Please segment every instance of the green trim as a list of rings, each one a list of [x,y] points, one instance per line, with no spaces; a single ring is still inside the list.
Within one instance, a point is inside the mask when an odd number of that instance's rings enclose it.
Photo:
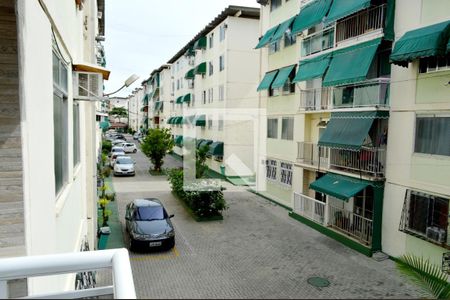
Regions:
[[[301,216],[292,211],[289,214],[289,216],[298,221],[310,227],[331,238],[345,245],[350,248],[367,256],[371,257],[373,253],[372,249],[364,246],[338,233],[323,226]]]
[[[248,189],[246,190],[257,195],[267,200],[268,200],[273,203],[289,211],[290,213],[292,210],[292,208],[285,205],[275,200],[274,200],[267,196],[258,192],[253,189]]]

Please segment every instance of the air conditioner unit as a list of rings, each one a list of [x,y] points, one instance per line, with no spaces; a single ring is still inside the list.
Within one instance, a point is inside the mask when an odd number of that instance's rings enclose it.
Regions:
[[[433,227],[427,227],[426,232],[426,236],[427,238],[435,241],[441,243],[445,243],[447,238],[446,231],[437,227],[431,226]]]
[[[103,79],[102,75],[98,73],[88,72],[73,72],[73,90],[75,99],[84,100],[90,100],[94,101],[98,100],[103,97]]]

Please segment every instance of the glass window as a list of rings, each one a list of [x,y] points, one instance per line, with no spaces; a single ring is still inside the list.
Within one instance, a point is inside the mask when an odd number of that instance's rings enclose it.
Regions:
[[[209,76],[213,75],[213,63],[211,60],[209,63]]]
[[[224,85],[220,85],[219,88],[219,101],[223,101],[224,99]]]
[[[450,156],[450,116],[428,115],[418,115],[416,118],[415,143],[415,153],[421,153],[439,155]]]
[[[292,184],[292,173],[293,175],[292,168],[292,164],[281,162],[280,165],[280,172],[281,170],[280,177],[280,182],[283,184],[291,186]]]
[[[224,121],[222,117],[220,117],[218,121],[218,129],[219,131],[223,131],[224,125]]]
[[[225,38],[225,30],[227,25],[225,24],[224,24],[220,26],[220,38],[219,36],[220,41],[223,41]]]
[[[73,160],[74,166],[78,164],[80,161],[80,118],[79,105],[74,103],[73,108]]]
[[[55,91],[53,99],[53,106],[54,136],[54,161],[55,183],[55,191],[57,195],[61,191],[63,186],[67,183],[68,179],[68,172],[67,159],[68,155],[67,130],[67,100],[62,94]]]
[[[225,66],[224,54],[223,56],[222,54],[219,58],[219,70],[222,71],[224,70]]]
[[[282,2],[282,0],[271,0],[270,5],[270,10],[272,11],[276,9],[281,6]]]
[[[205,89],[202,93],[202,100],[203,104],[206,104],[206,93]]]
[[[157,220],[162,220],[166,218],[168,218],[167,214],[164,209],[160,206],[148,206],[144,207],[139,207],[135,210],[135,214],[134,216],[136,220],[148,221]]]
[[[268,119],[267,124],[267,137],[276,139],[278,136],[278,119],[276,118],[271,118],[273,119]]]
[[[292,34],[291,28],[287,28],[289,29],[284,33],[284,47],[288,47],[295,44],[296,42],[296,34]]]
[[[266,160],[266,178],[270,180],[276,180],[277,178],[277,162],[276,160],[272,160],[268,159],[270,160]]]
[[[210,33],[212,34],[209,36],[209,48],[212,48],[213,47],[214,39],[214,33]]]
[[[283,95],[295,93],[295,84],[293,81],[294,78],[296,73],[296,68],[294,68],[289,75],[288,78],[282,88]]]
[[[419,70],[420,73],[425,73],[444,70],[449,70],[450,68],[450,53],[449,54],[448,52],[446,56],[438,57],[429,57],[420,59]]]
[[[269,55],[275,53],[279,51],[281,46],[281,40],[278,40],[278,41],[270,43],[269,46]]]
[[[208,118],[208,129],[211,129],[213,125],[213,118],[214,117],[210,116]]]
[[[281,138],[287,140],[293,140],[294,119],[295,118],[290,117],[291,118],[282,118],[282,133]]]

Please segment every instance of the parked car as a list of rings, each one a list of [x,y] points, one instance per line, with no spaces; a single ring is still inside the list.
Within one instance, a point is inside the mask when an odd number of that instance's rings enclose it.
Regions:
[[[118,145],[126,142],[126,140],[122,139],[116,139],[112,141],[112,145]]]
[[[126,139],[124,135],[119,133],[120,134],[116,134],[115,137],[117,139],[126,140]]]
[[[121,146],[124,148],[124,152],[127,153],[135,153],[137,152],[137,148],[135,144],[134,143],[130,143],[126,142],[124,144],[123,142]]]
[[[113,175],[115,176],[122,175],[126,175],[135,176],[135,169],[134,167],[135,163],[133,159],[131,157],[127,156],[117,156],[115,160],[114,166],[113,169]]]
[[[137,140],[142,137],[142,134],[137,132],[137,133],[134,134],[133,137],[134,140]]]
[[[114,167],[115,163],[117,158],[122,156],[126,156],[125,152],[121,151],[119,151],[112,154],[110,161],[110,166],[113,167]]]
[[[175,215],[168,215],[164,207],[158,199],[154,198],[145,198],[143,199],[136,199],[127,205],[125,217],[126,229],[129,239],[129,250],[140,249],[150,249],[156,247],[168,248],[169,249],[173,248],[175,244],[175,231],[170,219]]]

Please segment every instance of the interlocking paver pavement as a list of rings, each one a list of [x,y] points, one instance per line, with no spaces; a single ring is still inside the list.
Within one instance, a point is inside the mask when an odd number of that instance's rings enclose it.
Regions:
[[[156,197],[162,200],[169,213],[174,213],[173,223],[176,229],[176,246],[174,250],[147,254],[131,254],[131,261],[138,298],[415,298],[423,296],[409,281],[399,276],[393,262],[389,260],[378,262],[342,245],[289,217],[286,210],[258,196],[226,183],[227,189],[225,196],[230,208],[225,212],[223,221],[200,223],[194,221],[170,192],[170,188],[164,176],[151,176],[147,173],[142,173],[133,178],[114,178],[114,184],[118,197],[119,214],[123,222],[125,204],[137,197]],[[324,277],[331,282],[330,286],[319,289],[308,284],[307,279],[313,276]],[[135,156],[138,164],[144,169],[149,167],[139,151]]]

